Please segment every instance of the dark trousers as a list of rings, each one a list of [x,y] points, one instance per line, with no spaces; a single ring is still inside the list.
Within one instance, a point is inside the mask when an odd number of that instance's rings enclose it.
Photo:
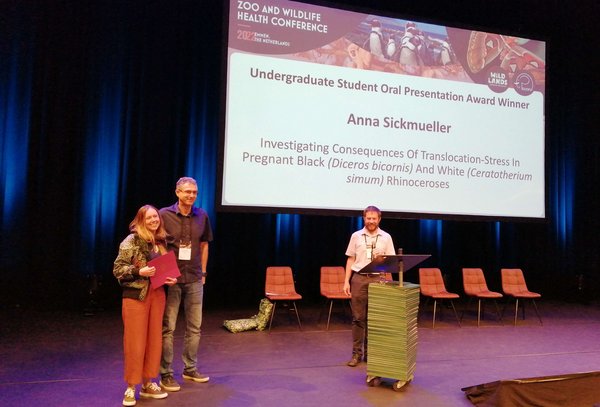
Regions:
[[[367,355],[367,326],[368,304],[368,285],[379,281],[379,276],[365,276],[357,273],[353,273],[350,283],[351,287],[352,329],[353,348],[352,353],[360,358]]]

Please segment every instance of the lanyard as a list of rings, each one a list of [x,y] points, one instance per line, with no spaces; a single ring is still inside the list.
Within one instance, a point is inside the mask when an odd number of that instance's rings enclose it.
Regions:
[[[378,233],[375,237],[375,239],[374,244],[372,241],[372,248],[375,248],[378,240],[379,235]],[[367,236],[368,235],[364,234],[363,235],[365,242],[365,246],[367,246]]]

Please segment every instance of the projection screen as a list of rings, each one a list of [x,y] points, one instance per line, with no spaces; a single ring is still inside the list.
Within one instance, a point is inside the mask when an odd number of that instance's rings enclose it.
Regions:
[[[231,1],[229,7],[223,125],[221,141],[219,210],[270,211],[296,213],[346,213],[374,203],[386,212],[408,217],[434,218],[463,217],[545,219],[545,41],[424,23],[418,21],[282,0]]]

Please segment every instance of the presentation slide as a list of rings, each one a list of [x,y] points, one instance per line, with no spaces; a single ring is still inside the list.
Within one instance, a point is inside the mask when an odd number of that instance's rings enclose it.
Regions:
[[[544,107],[545,81],[545,42],[494,33],[475,31],[289,1],[234,1],[230,2],[224,127],[222,143],[222,184],[219,208],[275,208],[278,212],[353,211],[374,204],[386,212],[436,218],[466,216],[545,219],[545,130]]]

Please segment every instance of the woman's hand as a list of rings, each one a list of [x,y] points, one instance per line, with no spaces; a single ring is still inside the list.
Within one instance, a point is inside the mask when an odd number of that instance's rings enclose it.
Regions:
[[[145,277],[150,277],[154,275],[156,271],[155,267],[151,267],[145,266],[139,270],[139,275]]]

